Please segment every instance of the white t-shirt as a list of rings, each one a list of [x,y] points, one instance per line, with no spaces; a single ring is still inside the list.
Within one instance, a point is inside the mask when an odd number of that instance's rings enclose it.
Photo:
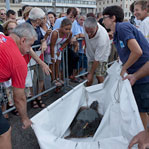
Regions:
[[[137,20],[135,16],[134,22],[135,20],[136,26],[137,27],[139,27],[141,22],[141,20]]]
[[[17,22],[18,25],[26,22],[25,21],[24,19],[21,19],[17,20]]]
[[[0,34],[4,35],[3,31],[2,33],[1,31]]]
[[[89,62],[97,61],[102,62],[107,62],[108,60],[108,58],[110,54],[111,49],[110,40],[107,32],[104,27],[102,27],[98,22],[98,30],[96,34],[93,38],[89,39],[88,35],[85,30],[84,28],[84,30],[86,45],[86,55],[88,59]]]
[[[149,43],[149,17],[146,17],[143,21],[142,20],[138,29],[142,32],[144,36],[148,41]]]

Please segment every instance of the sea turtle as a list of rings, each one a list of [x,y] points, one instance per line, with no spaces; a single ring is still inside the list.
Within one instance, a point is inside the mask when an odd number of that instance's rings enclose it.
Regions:
[[[99,102],[95,101],[89,106],[91,107],[81,107],[78,112],[70,126],[70,135],[66,136],[65,139],[72,138],[82,138],[89,137],[93,136],[97,129],[101,121],[103,116],[102,115],[98,113],[98,103]]]

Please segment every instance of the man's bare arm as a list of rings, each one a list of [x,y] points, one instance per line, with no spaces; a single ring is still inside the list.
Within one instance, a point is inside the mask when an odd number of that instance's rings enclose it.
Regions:
[[[135,73],[134,72],[134,76],[135,76],[137,80],[149,75],[149,61],[147,62]]]
[[[125,79],[123,80],[128,79],[129,80],[131,85],[134,85],[136,81],[144,77],[149,75],[149,61],[145,63],[138,71],[133,74],[130,74],[123,78]]]
[[[52,72],[49,68],[47,64],[43,62],[33,50],[32,48],[31,48],[29,53],[34,60],[40,65],[44,72],[48,75]]]
[[[21,118],[23,124],[23,128],[25,129],[29,127],[30,127],[31,123],[32,124],[29,118],[28,119],[27,110],[27,105],[26,98],[25,94],[24,89],[20,88],[17,88],[13,87],[13,97],[16,108],[18,111]]]

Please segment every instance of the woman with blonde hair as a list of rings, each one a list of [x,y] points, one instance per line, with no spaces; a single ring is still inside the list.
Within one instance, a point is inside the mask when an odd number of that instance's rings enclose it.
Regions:
[[[17,22],[14,20],[10,20],[6,21],[3,25],[3,31],[6,36],[8,36],[17,25]]]

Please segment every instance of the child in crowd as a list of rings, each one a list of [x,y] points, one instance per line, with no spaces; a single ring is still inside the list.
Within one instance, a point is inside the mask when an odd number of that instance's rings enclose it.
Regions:
[[[49,63],[53,73],[52,72],[53,77],[51,78],[54,78],[53,83],[55,83],[56,86],[61,86],[63,85],[63,81],[59,79],[59,68],[61,60],[61,56],[63,49],[67,46],[71,39],[72,35],[71,29],[72,25],[71,21],[67,18],[63,20],[59,29],[53,30],[53,31],[50,35],[48,39],[47,37],[47,45],[50,45],[50,54],[48,55],[46,55],[45,60],[46,63]],[[55,69],[52,68],[56,67],[55,68]],[[54,74],[55,72],[55,76]]]

